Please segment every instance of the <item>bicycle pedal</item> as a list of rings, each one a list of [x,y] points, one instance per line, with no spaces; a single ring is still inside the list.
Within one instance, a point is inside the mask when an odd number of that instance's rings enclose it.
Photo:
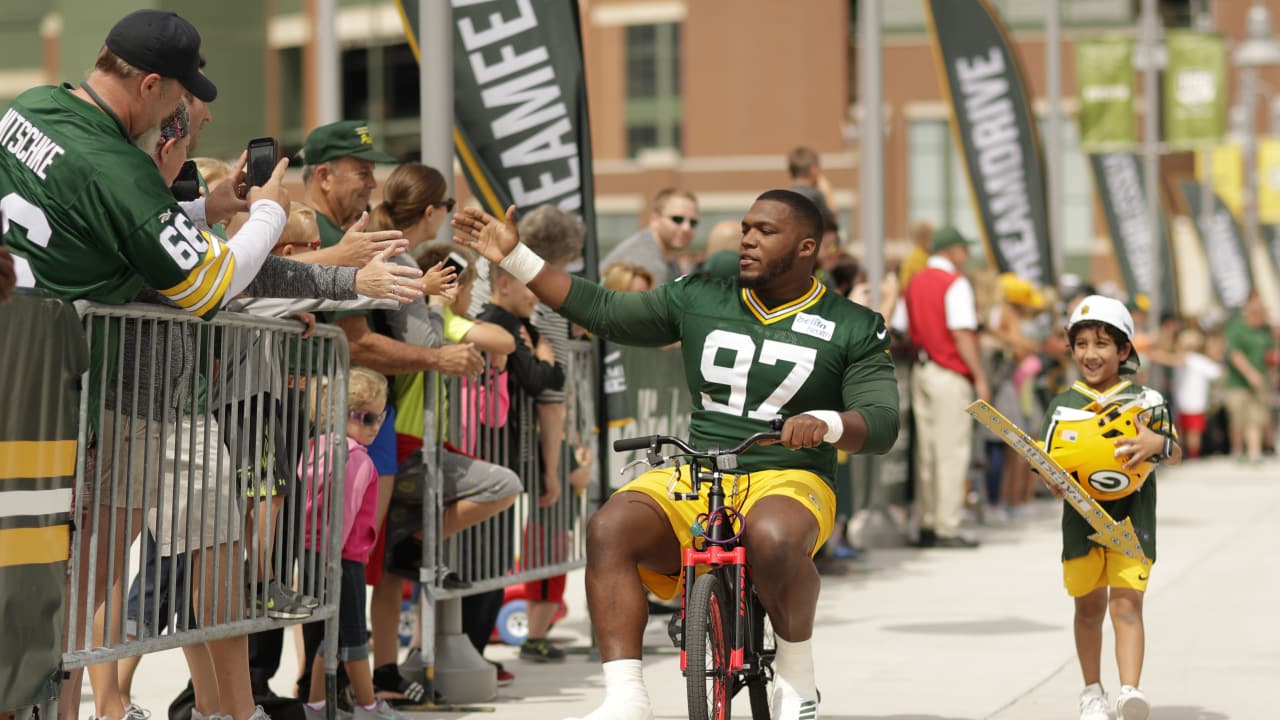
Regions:
[[[680,649],[683,645],[683,614],[678,612],[672,614],[667,627],[667,632],[675,648]]]

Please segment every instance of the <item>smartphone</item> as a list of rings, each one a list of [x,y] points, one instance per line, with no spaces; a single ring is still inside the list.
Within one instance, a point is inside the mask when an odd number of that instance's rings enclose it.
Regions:
[[[171,186],[171,192],[177,201],[190,201],[198,199],[200,195],[199,177],[196,162],[187,159],[182,165],[176,178]]]
[[[265,184],[273,172],[279,160],[279,146],[277,140],[271,137],[255,138],[249,142],[247,148],[247,161],[246,170],[248,186],[261,186]]]
[[[450,267],[454,268],[456,274],[460,276],[464,272],[468,265],[467,259],[455,251],[450,253],[443,263],[444,268]]]

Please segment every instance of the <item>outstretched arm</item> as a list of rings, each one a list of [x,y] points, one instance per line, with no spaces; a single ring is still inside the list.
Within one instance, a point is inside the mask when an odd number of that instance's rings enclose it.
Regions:
[[[514,206],[508,209],[505,222],[501,222],[480,210],[468,208],[459,212],[453,219],[455,243],[478,252],[491,262],[496,263],[526,285],[547,305],[573,322],[602,337],[623,344],[650,346],[663,346],[679,340],[677,319],[668,306],[667,285],[661,286],[652,291],[617,293],[571,275],[556,267],[547,264],[530,249],[519,243]]]
[[[573,277],[560,268],[547,264],[531,250],[520,244],[515,216],[516,209],[513,204],[507,210],[504,223],[479,209],[466,208],[456,213],[451,223],[455,229],[454,242],[462,246],[470,248],[509,272],[526,285],[545,303],[554,310],[558,310],[568,295]]]

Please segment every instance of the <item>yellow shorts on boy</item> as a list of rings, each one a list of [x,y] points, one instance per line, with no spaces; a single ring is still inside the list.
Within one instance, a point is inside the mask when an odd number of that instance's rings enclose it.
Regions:
[[[1146,591],[1151,565],[1145,565],[1138,559],[1131,558],[1120,552],[1094,546],[1087,555],[1063,561],[1064,585],[1071,597],[1082,597],[1099,588],[1105,587],[1133,589],[1142,592]]]
[[[758,501],[767,496],[779,496],[793,498],[812,513],[819,527],[819,534],[814,547],[809,550],[811,557],[829,537],[834,526],[835,496],[829,486],[818,475],[802,470],[766,470],[737,476],[725,475],[723,482],[727,505],[749,519],[751,510]],[[624,486],[617,492],[638,492],[649,496],[662,508],[683,550],[692,546],[692,526],[707,507],[706,495],[711,487],[706,482],[701,486],[699,499],[677,501],[670,498],[668,492],[691,493],[689,466],[681,466],[677,478],[673,478],[673,469],[664,468],[647,471]],[[640,567],[640,577],[645,586],[657,596],[665,600],[673,599],[682,590],[683,580],[681,575],[670,576]]]

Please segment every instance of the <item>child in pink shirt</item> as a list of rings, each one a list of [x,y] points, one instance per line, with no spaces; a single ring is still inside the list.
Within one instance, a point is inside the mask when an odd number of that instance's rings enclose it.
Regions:
[[[348,414],[346,421],[347,460],[344,467],[344,487],[342,525],[341,578],[339,604],[338,657],[343,663],[355,697],[354,720],[404,720],[402,716],[382,700],[375,697],[368,651],[365,587],[365,565],[377,539],[376,511],[378,487],[378,474],[367,451],[386,417],[387,383],[382,375],[363,367],[352,367],[348,379]],[[316,442],[299,469],[307,493],[305,542],[308,566],[315,566],[317,549],[330,541],[324,528],[313,528],[312,523],[324,511],[328,459],[322,455],[336,439],[323,435]],[[324,716],[324,672],[322,655],[318,646],[311,664],[310,701],[304,706],[307,720],[318,720]],[[322,634],[323,623],[315,623],[303,629]],[[307,645],[319,646],[318,640]]]

